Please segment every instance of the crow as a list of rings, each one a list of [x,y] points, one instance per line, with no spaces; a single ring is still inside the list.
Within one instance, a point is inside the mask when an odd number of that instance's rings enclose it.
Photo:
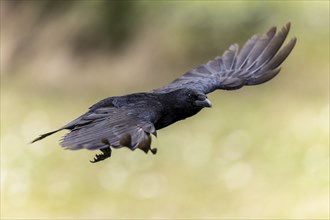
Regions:
[[[286,45],[282,47],[290,28],[290,21],[278,33],[275,27],[270,28],[265,35],[253,35],[244,45],[240,51],[237,44],[232,45],[220,56],[191,70],[167,85],[148,92],[137,93],[126,95],[106,98],[91,106],[87,112],[59,129],[43,134],[31,142],[31,144],[59,131],[66,129],[71,130],[61,139],[60,144],[63,148],[73,150],[83,149],[94,150],[100,149],[101,153],[96,155],[90,162],[94,163],[110,157],[112,151],[110,147],[115,148],[127,147],[133,151],[138,148],[146,153],[150,151],[156,155],[157,148],[151,148],[151,135],[157,136],[157,131],[178,121],[183,120],[196,114],[204,108],[212,107],[211,101],[205,95],[217,89],[230,90],[238,89],[245,85],[257,85],[269,81],[280,72],[280,66],[295,46],[296,38],[292,38]]]

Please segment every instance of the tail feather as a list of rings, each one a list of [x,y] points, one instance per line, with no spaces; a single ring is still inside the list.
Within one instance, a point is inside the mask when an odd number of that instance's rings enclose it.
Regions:
[[[59,129],[57,130],[43,134],[42,134],[38,137],[29,143],[31,143],[31,144],[35,142],[43,139],[48,136],[53,134],[63,129]]]

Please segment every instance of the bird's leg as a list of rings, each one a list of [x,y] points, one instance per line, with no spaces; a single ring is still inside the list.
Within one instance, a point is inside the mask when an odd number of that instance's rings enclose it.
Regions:
[[[106,148],[99,149],[103,152],[100,154],[96,154],[96,155],[93,160],[94,161],[90,161],[91,163],[95,163],[103,160],[111,156],[111,149],[110,147],[106,147]]]

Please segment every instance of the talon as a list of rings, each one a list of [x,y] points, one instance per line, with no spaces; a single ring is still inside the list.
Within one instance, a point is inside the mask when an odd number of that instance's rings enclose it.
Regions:
[[[100,149],[102,153],[100,154],[96,154],[92,161],[90,160],[91,163],[95,163],[103,160],[111,156],[111,148],[109,147],[104,148]]]
[[[92,163],[98,162],[96,160],[96,158],[92,158],[94,159],[89,161]]]

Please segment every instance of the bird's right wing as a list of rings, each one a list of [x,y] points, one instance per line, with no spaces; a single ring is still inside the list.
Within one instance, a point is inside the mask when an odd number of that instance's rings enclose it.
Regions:
[[[168,92],[182,88],[190,88],[207,94],[217,89],[231,90],[240,88],[245,85],[255,85],[263,83],[275,77],[280,71],[280,66],[295,46],[296,38],[291,39],[283,48],[282,46],[288,34],[290,27],[290,23],[287,23],[277,34],[274,26],[263,36],[255,35],[250,38],[239,52],[238,45],[236,44],[232,45],[221,57],[217,57],[205,64],[201,65],[178,78],[171,83],[152,91],[157,92]]]
[[[141,119],[137,117],[129,110],[121,109],[113,107],[107,107],[105,108],[99,108],[88,114],[86,114],[78,119],[84,123],[75,122],[77,125],[67,134],[63,138],[60,144],[63,148],[74,150],[85,148],[90,150],[101,149],[105,148],[109,146],[118,147],[126,146],[133,150],[139,148],[146,152],[150,150],[151,139],[150,134],[156,135],[156,131],[154,125],[150,122]]]

